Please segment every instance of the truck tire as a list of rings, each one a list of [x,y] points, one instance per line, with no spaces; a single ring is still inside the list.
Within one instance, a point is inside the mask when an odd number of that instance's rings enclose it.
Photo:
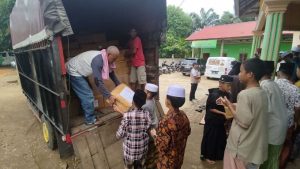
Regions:
[[[57,143],[53,127],[49,121],[43,116],[42,117],[42,129],[44,141],[45,141],[49,149],[53,150],[57,148]]]

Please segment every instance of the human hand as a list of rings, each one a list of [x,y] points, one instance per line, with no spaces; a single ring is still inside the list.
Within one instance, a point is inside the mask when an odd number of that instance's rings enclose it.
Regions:
[[[228,107],[231,103],[230,102],[227,98],[226,96],[223,98],[221,98],[221,101],[223,105]]]
[[[219,105],[223,105],[223,101],[222,103],[223,99],[224,98],[220,97],[216,100],[216,104]]]
[[[151,136],[155,138],[157,136],[156,131],[155,129],[151,129],[150,132]]]
[[[112,107],[116,101],[116,97],[112,95],[109,97],[109,103]]]
[[[117,105],[113,105],[113,110],[117,112],[122,113],[118,106]]]

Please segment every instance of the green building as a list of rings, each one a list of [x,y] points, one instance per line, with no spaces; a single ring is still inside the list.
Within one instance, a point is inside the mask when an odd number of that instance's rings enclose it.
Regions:
[[[252,22],[247,22],[230,24],[206,27],[199,31],[197,31],[190,35],[186,40],[191,42],[193,57],[200,57],[206,58],[212,56],[222,56],[233,57],[239,60],[249,58],[253,55],[255,51],[252,51],[253,39],[253,31],[256,25],[256,21],[250,21]],[[283,36],[281,38],[280,47],[279,51],[287,51],[291,49],[293,36],[293,32],[283,32]]]

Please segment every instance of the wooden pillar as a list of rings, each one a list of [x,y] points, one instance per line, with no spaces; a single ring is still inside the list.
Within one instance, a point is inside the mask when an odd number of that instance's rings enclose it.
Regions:
[[[266,0],[264,3],[265,6],[266,22],[263,41],[261,57],[262,60],[272,60],[276,62],[278,59],[278,55],[281,37],[282,33],[283,21],[283,17],[284,13],[286,10],[289,3],[288,1],[280,1]]]
[[[194,58],[195,52],[195,48],[192,48],[192,58]]]
[[[256,49],[261,47],[261,41],[263,32],[261,31],[254,31],[253,34],[254,34],[252,44],[251,53],[250,58],[253,58],[256,51]]]
[[[200,54],[199,53],[199,58],[204,58],[203,57],[202,54],[202,48],[199,48]],[[201,57],[201,56],[202,56],[202,57]]]
[[[265,29],[265,33],[264,38],[262,50],[262,59],[265,60],[276,60],[279,51],[280,39],[281,41],[282,28],[283,12],[271,12],[273,13],[269,13],[267,17],[267,21]]]
[[[224,46],[224,40],[221,40],[221,47],[220,52],[220,56],[223,56]]]

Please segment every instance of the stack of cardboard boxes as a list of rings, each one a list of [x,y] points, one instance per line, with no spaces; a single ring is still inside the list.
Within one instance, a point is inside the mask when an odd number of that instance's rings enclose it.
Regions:
[[[119,42],[120,41],[116,40],[107,41],[106,36],[105,34],[89,34],[85,35],[76,35],[69,37],[70,38],[64,41],[66,47],[64,49],[64,53],[65,57],[73,57],[83,52],[90,50],[97,50],[105,48],[112,45],[117,46],[119,46]]]

